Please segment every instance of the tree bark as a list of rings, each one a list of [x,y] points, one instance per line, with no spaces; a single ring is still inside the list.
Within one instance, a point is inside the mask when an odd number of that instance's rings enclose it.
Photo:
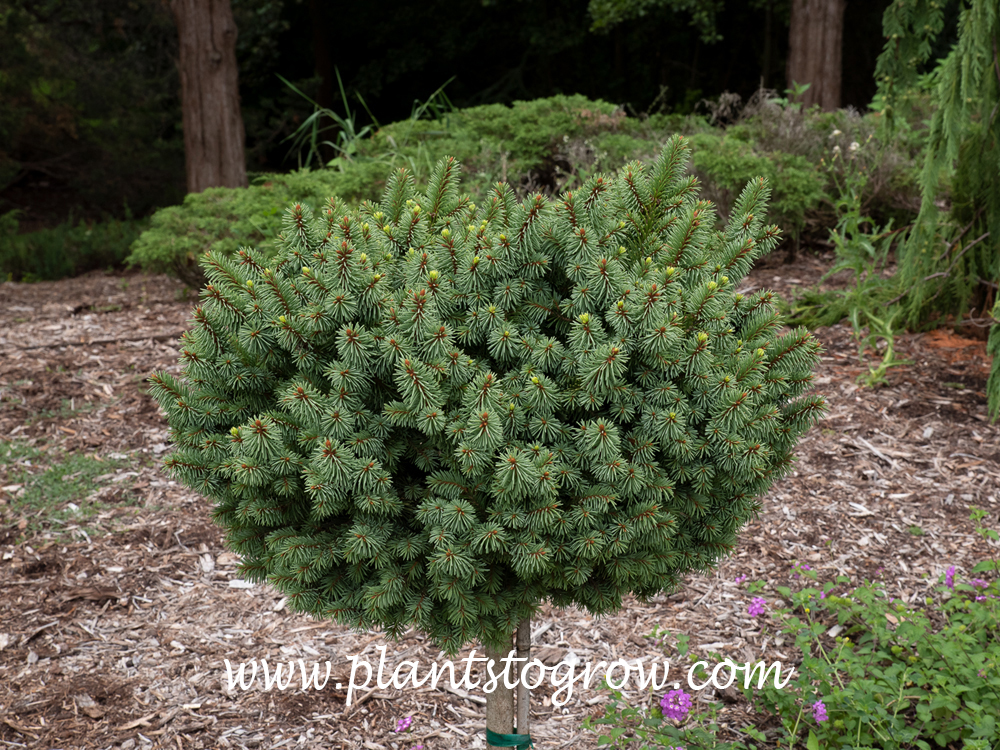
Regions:
[[[530,691],[524,683],[519,680],[516,690],[516,712],[517,716],[516,733],[523,735],[530,735]],[[531,660],[531,629],[530,618],[525,618],[519,624],[515,637],[517,663],[519,667],[519,676]]]
[[[487,693],[486,713],[487,727],[490,731],[500,734],[514,734],[514,690],[505,686],[503,676],[497,682],[496,689],[491,693]],[[504,650],[485,649],[485,654],[488,659],[492,659],[497,663],[494,667],[494,673],[499,673],[502,668],[502,658],[507,657],[510,650],[509,646]]]
[[[237,32],[229,0],[168,0],[178,28],[182,110],[188,192],[196,193],[213,186],[245,187],[247,183],[244,146],[245,132],[241,114],[238,87],[238,70],[235,51]]]
[[[787,80],[790,89],[793,82],[799,84],[810,84],[810,88],[798,99],[806,108],[816,103],[824,110],[829,111],[839,108],[841,99],[843,21],[847,0],[792,0],[789,34],[789,54],[787,66]]]

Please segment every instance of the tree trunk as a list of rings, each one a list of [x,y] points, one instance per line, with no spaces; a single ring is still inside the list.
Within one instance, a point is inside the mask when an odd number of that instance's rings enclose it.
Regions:
[[[238,87],[238,71],[235,51],[237,32],[229,0],[168,0],[178,28],[182,108],[186,164],[187,190],[193,193],[215,186],[246,187],[247,181],[244,147],[245,133],[241,114]]]
[[[789,34],[789,54],[787,66],[787,80],[790,89],[793,83],[810,84],[810,88],[798,99],[806,108],[816,103],[825,111],[835,110],[840,106],[841,94],[843,21],[847,0],[792,0]]]
[[[530,691],[524,683],[519,680],[516,691],[516,712],[517,716],[516,733],[523,735],[530,735]],[[519,674],[523,672],[525,667],[531,662],[531,629],[530,618],[525,618],[519,624],[515,639],[519,670]]]
[[[486,713],[488,729],[494,733],[510,735],[530,735],[530,691],[519,679],[524,668],[531,660],[531,629],[530,618],[525,618],[520,622],[515,634],[516,660],[512,666],[511,680],[517,682],[516,691],[505,687],[502,678],[498,682],[496,690],[492,693],[487,694]],[[510,650],[501,651],[485,648],[485,655],[499,664],[501,659],[507,656]],[[500,671],[498,665],[493,672]],[[486,747],[496,747],[488,743]]]
[[[490,731],[499,734],[513,734],[514,726],[514,690],[506,687],[502,676],[498,681],[496,688],[492,693],[487,693],[486,713],[487,727]],[[510,648],[503,650],[485,649],[485,654],[488,659],[492,659],[498,663],[494,668],[494,673],[499,672],[502,667],[502,659],[508,655]]]

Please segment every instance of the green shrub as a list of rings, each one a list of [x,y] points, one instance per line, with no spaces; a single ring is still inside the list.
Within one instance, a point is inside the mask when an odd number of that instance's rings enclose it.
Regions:
[[[643,598],[678,586],[685,571],[707,568],[732,549],[742,526],[760,510],[760,496],[789,468],[796,439],[824,410],[822,397],[804,396],[820,347],[804,329],[781,334],[772,293],[736,294],[753,261],[776,242],[777,227],[765,225],[767,182],[755,179],[734,204],[732,220],[717,232],[711,205],[698,199],[682,138],[673,138],[652,167],[631,163],[614,178],[597,177],[551,204],[538,193],[519,203],[509,187],[500,183],[476,206],[458,190],[459,165],[452,159],[438,164],[423,194],[403,169],[390,178],[380,205],[365,202],[355,211],[332,199],[319,219],[301,204],[287,212],[278,255],[213,252],[203,261],[210,280],[182,346],[185,380],[154,374],[151,392],[165,410],[178,448],[165,462],[182,481],[216,500],[215,514],[251,580],[268,581],[287,594],[292,608],[359,627],[381,627],[395,635],[416,624],[451,654],[474,638],[498,647],[543,599],[600,613],[616,611],[629,591]]]
[[[0,278],[25,282],[60,279],[93,270],[120,266],[128,254],[130,247],[148,223],[143,220],[123,220],[111,219],[90,223],[69,221],[55,227],[19,234],[19,223],[16,211],[0,215]]]
[[[209,249],[232,255],[240,246],[254,246],[267,255],[274,253],[272,238],[280,231],[282,211],[293,201],[300,201],[317,210],[334,194],[352,204],[381,195],[385,176],[392,168],[406,167],[419,185],[425,185],[435,163],[448,154],[465,164],[465,189],[476,201],[503,177],[517,189],[542,189],[554,194],[570,181],[579,185],[592,173],[616,169],[632,158],[656,155],[669,133],[683,129],[689,118],[658,116],[645,122],[625,116],[613,105],[579,96],[558,96],[540,100],[480,106],[454,111],[434,120],[413,118],[381,127],[368,139],[357,141],[351,158],[337,157],[329,169],[258,176],[247,189],[216,188],[186,197],[182,205],[162,209],[153,216],[150,229],[136,242],[128,262],[148,270],[173,272],[193,286],[201,286],[205,281],[197,261]],[[562,179],[554,175],[558,164],[564,165]]]
[[[723,215],[727,215],[733,201],[747,182],[755,176],[764,176],[773,187],[771,207],[773,217],[780,226],[796,235],[804,228],[806,213],[817,208],[825,196],[825,180],[815,164],[811,164],[805,157],[779,151],[763,152],[757,149],[754,144],[728,134],[720,135],[705,133],[693,135],[694,152],[693,161],[696,168],[705,175],[708,193],[719,206]]]
[[[375,190],[377,185],[357,173],[366,165],[359,164],[346,173],[332,170],[298,171],[285,174],[267,174],[256,177],[247,189],[215,188],[187,195],[183,204],[161,209],[152,216],[149,228],[135,242],[126,262],[152,272],[171,272],[193,286],[200,286],[204,278],[198,264],[199,258],[208,250],[230,255],[242,246],[258,246],[266,254],[273,254],[271,239],[279,232],[285,208],[296,199],[318,207],[331,195],[340,193],[354,198],[369,197],[365,190]]]

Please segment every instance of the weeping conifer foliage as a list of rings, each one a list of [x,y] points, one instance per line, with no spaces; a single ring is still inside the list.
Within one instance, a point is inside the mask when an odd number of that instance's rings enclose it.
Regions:
[[[956,44],[921,85],[915,71],[929,59],[932,41],[943,30],[941,0],[898,0],[885,11],[884,27],[888,41],[876,67],[884,110],[891,127],[896,109],[903,108],[916,89],[923,87],[929,91],[934,108],[928,133],[924,168],[920,177],[923,195],[920,213],[900,252],[897,286],[903,295],[903,318],[908,326],[918,327],[938,314],[966,315],[981,306],[984,314],[997,302],[997,285],[1000,281],[1000,62],[997,45],[1000,38],[1000,5],[994,0],[963,0]],[[988,348],[994,356],[988,391],[989,408],[995,420],[1000,412],[1000,326],[993,325]],[[951,207],[945,214],[938,206],[943,180],[950,186]],[[1000,306],[995,306],[993,315],[1000,319]],[[994,291],[976,296],[986,288]]]
[[[416,624],[450,654],[472,640],[499,646],[544,599],[560,606],[577,604],[596,614],[614,612],[628,591],[644,598],[677,587],[686,571],[707,569],[733,548],[738,531],[760,511],[760,495],[790,468],[795,441],[823,412],[823,398],[805,394],[820,347],[805,329],[783,333],[772,292],[736,293],[755,258],[775,246],[778,229],[764,224],[768,187],[762,179],[748,184],[721,232],[710,203],[698,200],[696,179],[685,176],[688,146],[676,136],[650,168],[633,162],[614,177],[598,176],[552,203],[537,194],[521,201],[501,182],[478,207],[459,192],[459,164],[444,159],[421,194],[403,169],[391,175],[382,202],[348,210],[334,198],[316,215],[304,204],[289,208],[276,259],[245,248],[236,257],[205,256],[207,284],[182,345],[183,379],[153,375],[151,389],[168,416],[177,450],[165,462],[181,480],[216,501],[215,514],[248,579],[268,582],[286,594],[293,609],[361,628],[383,628],[391,636]]]

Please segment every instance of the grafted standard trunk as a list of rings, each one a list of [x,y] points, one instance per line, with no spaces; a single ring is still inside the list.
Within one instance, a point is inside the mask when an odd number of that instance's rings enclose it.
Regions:
[[[488,729],[496,734],[507,735],[530,735],[530,690],[518,680],[523,667],[531,661],[531,629],[530,618],[526,618],[520,622],[515,634],[514,644],[517,658],[511,679],[517,681],[516,691],[505,687],[502,677],[493,693],[487,694],[486,715]],[[486,647],[485,655],[499,664],[493,669],[498,672],[500,660],[507,656],[510,650],[494,650]],[[488,748],[496,746],[487,743]]]
[[[235,51],[237,31],[229,0],[168,0],[178,28],[182,110],[188,192],[199,192],[211,186],[245,187],[247,183],[244,146],[245,132],[241,114],[238,87],[238,70]]]
[[[799,84],[810,84],[810,88],[798,99],[806,108],[816,103],[824,110],[829,111],[839,108],[841,97],[843,20],[847,0],[792,0],[789,34],[789,55],[787,65],[787,79],[790,89],[793,82]]]
[[[486,723],[489,730],[498,734],[513,734],[515,710],[514,701],[514,690],[505,687],[502,677],[498,682],[494,691],[486,695]],[[509,649],[503,650],[495,650],[491,648],[485,648],[486,657],[497,662],[494,672],[499,672],[502,659],[508,655]]]

